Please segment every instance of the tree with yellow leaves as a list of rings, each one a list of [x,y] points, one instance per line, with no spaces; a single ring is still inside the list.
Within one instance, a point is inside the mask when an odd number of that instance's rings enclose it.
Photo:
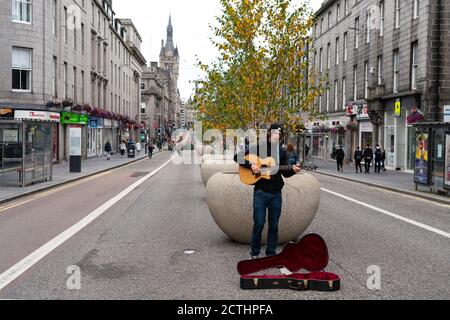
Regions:
[[[312,40],[308,35],[314,23],[311,10],[308,3],[294,7],[291,0],[221,0],[222,14],[217,19],[218,25],[212,28],[215,38],[211,40],[219,51],[219,58],[209,66],[198,62],[199,67],[206,75],[203,79],[196,81],[194,100],[197,120],[202,121],[204,129],[257,129],[262,125],[267,125],[274,122],[283,123],[290,132],[303,125],[305,121],[321,117],[314,103],[322,92],[323,81],[316,79],[310,69],[308,61]]]

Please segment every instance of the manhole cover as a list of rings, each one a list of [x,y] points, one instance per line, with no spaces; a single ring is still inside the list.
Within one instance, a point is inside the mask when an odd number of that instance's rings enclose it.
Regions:
[[[136,172],[130,177],[142,177],[147,175],[151,172]]]

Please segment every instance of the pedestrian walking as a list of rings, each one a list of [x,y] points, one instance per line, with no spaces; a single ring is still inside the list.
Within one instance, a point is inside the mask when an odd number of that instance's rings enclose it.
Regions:
[[[376,149],[374,153],[375,165],[375,173],[380,173],[381,170],[382,152],[380,147],[377,143]]]
[[[148,141],[146,141],[144,146],[145,150],[145,155],[147,155],[148,151],[148,145],[149,147]]]
[[[363,155],[362,150],[361,152],[360,147],[357,147],[357,151],[356,149],[354,156],[355,164],[356,173],[358,173],[358,167],[360,171],[360,173],[362,173],[361,160],[362,162]]]
[[[385,148],[384,150],[383,148],[381,161],[382,165],[382,170],[385,171],[386,171],[385,164],[386,157],[386,153]]]
[[[252,235],[250,255],[252,259],[259,258],[261,247],[262,234],[267,216],[267,220],[269,225],[266,252],[266,256],[272,256],[276,254],[276,248],[278,241],[278,227],[282,209],[282,190],[284,183],[282,176],[288,178],[293,176],[301,170],[299,166],[293,165],[292,167],[277,171],[271,174],[270,179],[261,179],[255,184],[253,196],[253,218],[254,222]],[[272,124],[269,130],[267,140],[262,142],[260,146],[253,146],[235,155],[234,160],[247,169],[251,170],[255,174],[260,174],[262,169],[256,164],[247,161],[243,164],[238,162],[238,159],[243,159],[249,154],[251,150],[258,150],[256,155],[262,158],[273,157],[278,165],[282,165],[287,166],[287,156],[280,143],[283,132],[282,126],[276,124]]]
[[[127,147],[125,143],[126,142],[122,140],[122,141],[119,147],[120,149],[121,156],[122,158],[125,154],[125,152]]]
[[[343,147],[339,145],[336,150],[335,153],[337,165],[337,168],[338,172],[344,172],[343,169],[343,162],[345,158],[345,153],[342,148]]]
[[[111,158],[112,146],[109,140],[107,140],[106,144],[105,142],[105,146],[104,148],[105,154],[107,158],[107,160],[110,160]]]
[[[136,145],[136,150],[138,157],[140,153],[142,147],[140,142],[137,142]]]
[[[149,159],[153,159],[152,158],[153,151],[155,147],[154,148],[153,142],[150,142],[149,146],[148,144],[148,149]]]
[[[370,147],[370,144],[367,144],[367,146],[363,153],[363,158],[365,162],[365,174],[370,174],[370,170],[371,164],[373,157],[373,151]]]

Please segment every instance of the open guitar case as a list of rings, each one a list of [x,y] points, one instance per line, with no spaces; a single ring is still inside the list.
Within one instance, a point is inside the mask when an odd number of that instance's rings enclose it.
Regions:
[[[335,291],[340,290],[340,277],[336,274],[324,271],[327,266],[329,261],[328,250],[325,242],[322,237],[316,234],[308,234],[296,243],[290,243],[286,245],[280,254],[274,256],[250,260],[245,260],[238,263],[237,268],[240,278],[240,287],[245,290],[262,289],[289,289],[299,291],[309,290],[320,291]],[[294,273],[289,275],[276,275],[256,274],[254,273],[275,268],[285,268]],[[308,271],[304,273],[298,272],[302,269]]]

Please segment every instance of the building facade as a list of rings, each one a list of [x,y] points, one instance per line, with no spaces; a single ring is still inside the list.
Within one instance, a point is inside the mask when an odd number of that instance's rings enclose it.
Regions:
[[[0,105],[2,119],[14,120],[16,111],[35,111],[59,113],[61,117],[60,122],[52,122],[52,139],[51,144],[52,162],[69,160],[69,126],[74,125],[82,125],[82,158],[103,156],[103,147],[107,139],[112,142],[114,151],[117,151],[119,141],[135,135],[134,131],[139,129],[140,84],[145,60],[139,52],[141,40],[131,20],[117,19],[110,0],[50,0],[46,1],[28,0],[2,0],[0,27],[3,31],[1,39],[0,56],[0,72],[2,79],[0,86]]]
[[[319,10],[315,13],[316,23],[312,33],[314,44],[310,54],[311,67],[317,78],[325,79],[326,87],[323,94],[317,99],[316,106],[329,117],[324,123],[317,122],[309,124],[310,131],[322,133],[312,138],[311,145],[313,154],[328,159],[332,157],[334,148],[341,144],[344,148],[348,161],[352,161],[354,150],[358,146],[363,149],[368,143],[373,147],[379,143],[386,151],[386,165],[397,170],[413,171],[415,166],[416,136],[417,130],[413,123],[414,114],[429,122],[443,122],[443,106],[449,104],[450,92],[450,74],[446,71],[448,65],[449,30],[445,30],[449,21],[450,2],[436,0],[329,0],[324,2]]]

